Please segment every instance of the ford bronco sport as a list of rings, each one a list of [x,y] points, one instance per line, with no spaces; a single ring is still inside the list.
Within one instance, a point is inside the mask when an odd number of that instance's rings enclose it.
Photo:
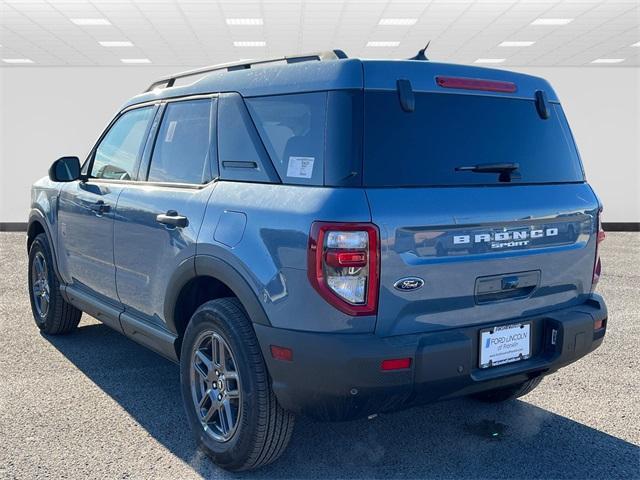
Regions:
[[[219,466],[232,470],[252,469],[278,459],[290,439],[296,413],[327,420],[351,419],[467,394],[485,401],[503,401],[532,391],[543,377],[595,350],[603,340],[607,322],[607,307],[593,290],[600,274],[600,204],[585,176],[565,115],[551,86],[540,78],[506,71],[414,60],[392,61],[349,59],[340,51],[248,63],[235,63],[195,70],[161,79],[124,105],[81,165],[76,156],[57,159],[46,177],[33,186],[28,235],[30,297],[36,324],[46,335],[72,332],[84,313],[180,364],[181,389],[189,423],[197,440]]]

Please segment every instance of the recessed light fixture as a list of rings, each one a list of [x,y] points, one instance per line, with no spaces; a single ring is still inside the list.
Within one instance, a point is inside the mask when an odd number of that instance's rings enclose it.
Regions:
[[[532,41],[504,41],[499,44],[500,47],[527,47],[532,45],[536,42]]]
[[[640,41],[637,42],[631,45],[633,47],[640,47]]]
[[[623,62],[626,59],[622,58],[599,58],[594,60],[590,63],[595,64],[615,64]]]
[[[264,41],[234,41],[233,44],[236,47],[262,47],[266,46],[266,42]]]
[[[133,47],[133,43],[129,41],[100,41],[98,42],[101,46],[106,47]]]
[[[25,58],[3,58],[2,61],[9,64],[29,64],[34,63],[31,59]]]
[[[71,21],[73,23],[80,26],[101,26],[112,25],[107,19],[103,18],[72,18]]]
[[[474,63],[483,64],[497,64],[505,62],[506,58],[479,58],[474,61]]]
[[[241,26],[259,26],[264,24],[263,18],[226,18],[226,25]]]
[[[151,63],[151,60],[147,58],[125,58],[121,59],[121,62],[127,64],[147,64]]]
[[[417,24],[417,18],[383,18],[379,20],[378,25],[385,26],[409,26]]]
[[[538,18],[531,23],[531,25],[552,26],[560,26],[567,25],[574,20],[571,18]]]
[[[370,41],[365,45],[368,47],[395,47],[399,46],[400,42],[398,41]]]

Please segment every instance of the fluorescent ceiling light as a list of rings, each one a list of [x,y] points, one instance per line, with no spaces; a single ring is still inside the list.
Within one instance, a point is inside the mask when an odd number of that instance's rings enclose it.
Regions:
[[[504,41],[499,44],[500,47],[527,47],[532,45],[536,42],[532,41]]]
[[[640,41],[638,42],[637,42],[631,45],[633,47],[640,47]]]
[[[395,47],[399,46],[400,42],[398,41],[370,41],[365,45],[368,47]]]
[[[259,26],[264,24],[263,18],[226,18],[226,25],[241,26]]]
[[[385,26],[409,26],[417,24],[417,18],[383,18],[379,21],[378,25]]]
[[[574,20],[571,18],[538,18],[531,23],[531,25],[557,26],[561,26],[566,25]]]
[[[31,59],[25,58],[3,58],[2,61],[6,63],[13,64],[29,64],[34,63]]]
[[[129,41],[100,41],[98,42],[101,46],[106,47],[132,47],[133,43]]]
[[[473,63],[484,64],[497,64],[505,62],[506,58],[479,58]]]
[[[75,24],[81,26],[99,26],[112,25],[107,19],[101,18],[72,18],[71,21]]]
[[[121,59],[121,62],[127,64],[147,64],[151,63],[151,60],[147,58],[125,58]]]
[[[623,62],[626,59],[622,58],[599,58],[594,60],[590,63],[597,64],[615,64]]]
[[[266,46],[266,42],[264,41],[234,41],[233,44],[236,47],[262,47]]]

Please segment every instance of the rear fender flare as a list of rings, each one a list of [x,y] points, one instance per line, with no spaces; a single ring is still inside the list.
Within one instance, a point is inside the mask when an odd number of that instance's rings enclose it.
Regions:
[[[216,257],[205,255],[197,255],[182,262],[173,274],[168,286],[165,297],[164,314],[167,329],[177,335],[177,327],[175,321],[175,307],[180,293],[185,285],[194,278],[204,276],[212,277],[223,283],[236,295],[252,322],[268,326],[271,325],[262,306],[259,301],[257,295],[248,283],[236,269],[228,263]]]

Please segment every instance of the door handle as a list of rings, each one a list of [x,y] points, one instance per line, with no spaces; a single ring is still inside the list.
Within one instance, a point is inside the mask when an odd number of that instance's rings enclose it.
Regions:
[[[91,210],[97,214],[95,215],[101,215],[110,211],[111,208],[110,205],[104,204],[106,203],[102,200],[98,200],[98,201],[94,203],[89,205],[90,210]]]
[[[183,228],[188,226],[189,222],[187,217],[178,214],[178,212],[174,210],[169,210],[164,214],[160,214],[156,216],[156,221],[167,226]]]

